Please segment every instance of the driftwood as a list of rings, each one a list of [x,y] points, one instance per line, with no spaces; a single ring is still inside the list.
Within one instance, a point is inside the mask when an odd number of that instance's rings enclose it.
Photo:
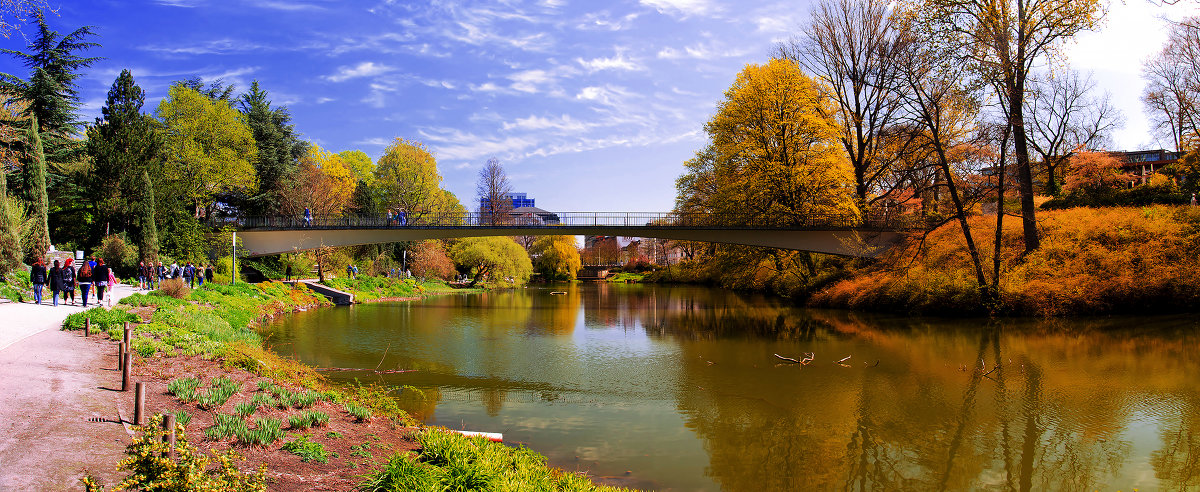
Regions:
[[[842,364],[846,361],[850,359],[853,356],[849,356],[849,355],[837,361],[838,364]]]
[[[384,374],[401,373],[416,372],[417,370],[404,369],[388,370],[377,370],[358,368],[347,368],[334,367],[330,368],[316,368],[315,370],[320,372],[323,371],[328,371],[332,372],[337,371],[354,371],[369,372],[377,374]]]
[[[809,364],[814,359],[815,355],[812,353],[807,353],[807,352],[803,354],[802,359],[798,359],[787,357],[782,356],[778,354],[773,354],[776,358],[793,363],[804,365]]]

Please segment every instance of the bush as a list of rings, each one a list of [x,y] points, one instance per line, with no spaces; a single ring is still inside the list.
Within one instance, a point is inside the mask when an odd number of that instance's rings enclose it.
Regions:
[[[138,316],[122,308],[106,309],[102,307],[96,307],[86,311],[69,314],[63,323],[63,330],[73,331],[84,329],[85,320],[90,318],[93,331],[110,331],[123,330],[125,322],[136,323],[142,321]]]
[[[170,278],[162,281],[156,291],[152,292],[153,295],[158,295],[170,297],[176,299],[187,299],[190,295],[192,291],[181,278]]]
[[[117,274],[127,276],[135,272],[138,261],[138,256],[137,249],[131,244],[126,239],[123,235],[114,234],[104,237],[101,241],[99,248],[96,252],[97,255],[105,260],[105,263],[115,270]]]
[[[177,458],[173,460],[160,458],[169,451],[165,436],[167,431],[162,428],[162,415],[154,415],[146,426],[138,427],[139,435],[126,449],[127,458],[120,463],[118,468],[130,473],[118,486],[118,490],[167,491],[184,490],[215,490],[235,492],[266,491],[265,466],[260,467],[256,473],[241,472],[235,464],[239,457],[233,453],[213,453],[209,456],[201,453],[187,439],[184,425],[177,422],[175,450]],[[98,492],[105,489],[89,476],[83,480],[86,490]],[[215,458],[216,466],[211,466]]]
[[[309,440],[307,435],[303,435],[295,439],[286,443],[282,447],[283,450],[288,451],[300,457],[303,462],[312,462],[327,463],[327,459],[328,455],[321,443],[313,442]]]

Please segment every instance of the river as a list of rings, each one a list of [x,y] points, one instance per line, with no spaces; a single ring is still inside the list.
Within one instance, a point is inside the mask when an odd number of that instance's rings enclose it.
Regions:
[[[334,379],[372,381],[416,388],[403,391],[407,407],[425,422],[455,428],[503,433],[507,443],[522,443],[546,455],[553,466],[586,472],[606,483],[646,489],[755,491],[794,490],[1197,490],[1200,480],[1200,326],[1191,316],[1037,321],[937,320],[797,308],[777,299],[703,287],[608,284],[578,284],[434,297],[419,302],[367,304],[285,315],[263,330],[269,348],[315,366],[364,369],[329,373]],[[815,356],[808,365],[785,362],[774,355],[800,359],[806,352]],[[411,372],[374,374],[373,368]]]

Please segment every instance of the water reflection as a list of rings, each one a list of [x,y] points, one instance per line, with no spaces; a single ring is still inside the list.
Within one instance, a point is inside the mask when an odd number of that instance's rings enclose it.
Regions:
[[[621,483],[655,488],[749,490],[1093,490],[1097,489],[1194,490],[1200,483],[1200,384],[1196,381],[1198,324],[1185,318],[1004,322],[927,320],[798,309],[773,299],[706,288],[591,284],[542,289],[441,297],[417,303],[320,310],[285,318],[271,328],[269,343],[278,351],[321,366],[413,369],[403,374],[337,373],[341,377],[373,377],[391,384],[415,386],[430,397],[417,409],[427,421],[498,429],[546,453],[556,465],[615,477]],[[810,366],[783,363],[772,354],[797,357],[806,351],[817,355]]]

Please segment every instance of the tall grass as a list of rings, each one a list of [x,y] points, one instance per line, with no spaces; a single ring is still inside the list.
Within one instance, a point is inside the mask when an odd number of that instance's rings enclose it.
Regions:
[[[1158,205],[1144,208],[1083,208],[1038,212],[1043,247],[1024,257],[1020,221],[1007,220],[1000,253],[1002,261],[1000,314],[1051,316],[1116,313],[1152,313],[1193,310],[1200,296],[1200,210],[1195,207]],[[888,256],[873,266],[853,272],[851,277],[836,283],[814,296],[811,303],[820,306],[942,314],[980,314],[984,312],[960,231],[952,223],[932,232],[923,244],[911,242],[890,252]],[[975,217],[970,221],[978,238],[994,235],[994,217]],[[993,257],[992,241],[980,241],[980,249],[985,258]]]

